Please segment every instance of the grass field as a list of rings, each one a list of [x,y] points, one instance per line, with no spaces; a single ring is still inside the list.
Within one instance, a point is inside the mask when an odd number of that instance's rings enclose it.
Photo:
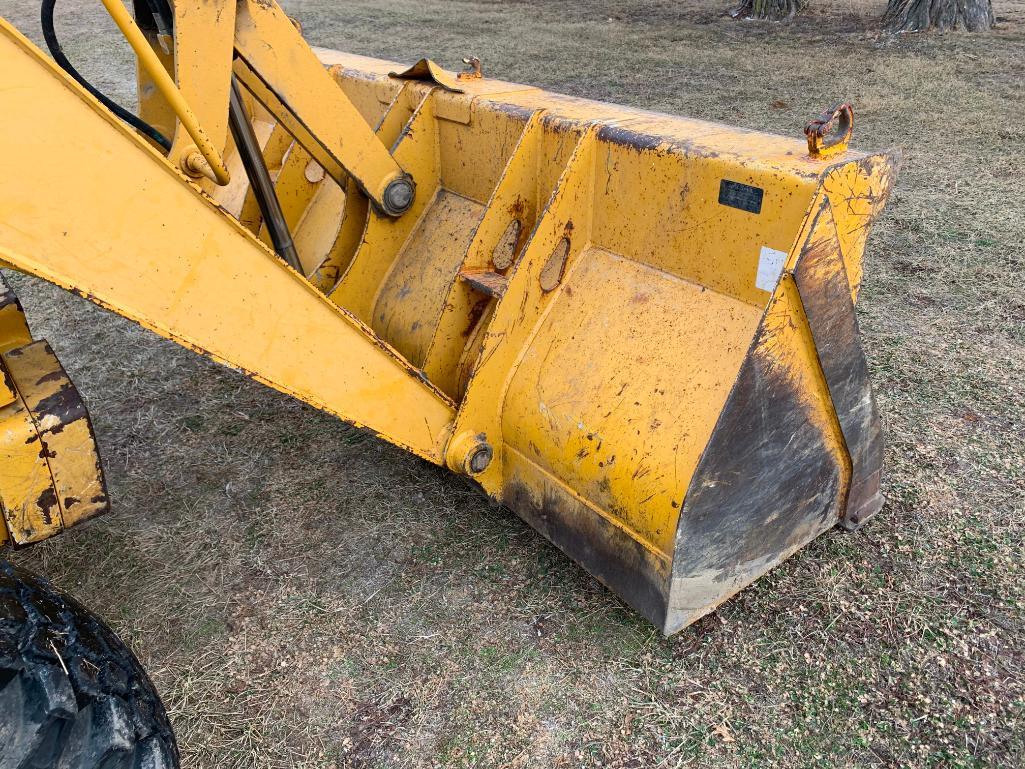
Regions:
[[[89,403],[105,459],[114,513],[14,557],[50,576],[112,622],[146,663],[169,706],[187,767],[656,767],[1025,766],[1025,288],[1025,121],[1025,1],[996,2],[999,27],[990,35],[880,37],[878,3],[833,2],[786,26],[731,21],[723,4],[669,1],[295,0],[287,3],[313,43],[407,62],[427,54],[454,69],[463,55],[479,54],[489,75],[579,95],[797,136],[807,119],[842,98],[854,102],[859,148],[902,147],[906,161],[894,196],[870,242],[859,318],[887,433],[884,512],[858,534],[829,533],[699,623],[667,641],[515,517],[492,506],[448,474],[36,280],[12,276],[38,336],[49,338]],[[66,51],[99,86],[132,104],[130,52],[93,4],[64,3]],[[37,2],[0,0],[0,13],[38,41]]]

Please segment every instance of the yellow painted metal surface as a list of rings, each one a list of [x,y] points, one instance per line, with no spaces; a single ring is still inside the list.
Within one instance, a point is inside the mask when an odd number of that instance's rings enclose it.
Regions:
[[[338,94],[327,72],[302,39],[292,22],[275,3],[261,0],[240,0],[237,7],[235,47],[244,66],[237,67],[236,72],[263,105],[289,126],[291,130],[336,182],[344,184],[346,172],[354,176],[369,196],[380,204],[388,183],[403,175],[403,170],[348,100]]]
[[[141,119],[152,126],[164,136],[173,139],[176,130],[177,118],[169,103],[164,99],[146,68],[137,63],[136,74],[138,114]],[[167,72],[174,73],[175,63],[174,40],[162,40],[163,36],[155,28],[141,27],[143,34]],[[145,137],[156,149],[160,147],[151,139]]]
[[[678,514],[685,490],[739,370],[761,316],[761,311],[743,302],[599,248],[588,248],[576,259],[557,298],[526,347],[505,395],[501,429],[506,446],[562,481],[612,519],[631,530],[645,546],[671,558]],[[591,335],[605,340],[602,355],[595,355],[593,345],[579,343]]]
[[[550,197],[558,178],[556,169],[563,169],[580,136],[580,131],[563,131],[544,122],[539,111],[527,121],[489,200],[479,223],[473,230],[473,239],[467,249],[459,272],[489,272],[501,276],[508,283],[511,270],[518,260],[542,209]],[[479,354],[479,338],[489,326],[497,303],[496,298],[477,289],[471,281],[452,279],[423,364],[428,376],[453,397],[461,396],[467,380],[465,358]]]
[[[17,543],[29,543],[47,538],[64,530],[47,460],[41,452],[36,427],[25,404],[19,397],[0,409],[0,505],[3,509],[5,537]],[[10,381],[9,389],[15,389],[5,366],[4,376]]]
[[[382,283],[390,271],[396,254],[416,228],[417,222],[432,205],[439,186],[440,174],[438,155],[437,123],[433,105],[433,94],[427,93],[410,118],[407,129],[395,145],[394,156],[416,180],[418,191],[412,207],[404,216],[397,219],[389,218],[371,210],[361,242],[348,268],[330,294],[331,300],[350,311],[366,323],[372,323],[374,304]]]
[[[11,542],[19,545],[35,542],[60,532],[65,528],[104,512],[108,504],[100,461],[88,414],[76,390],[47,343],[33,339],[19,299],[5,279],[0,275],[0,547]]]
[[[311,276],[311,282],[326,293],[338,286],[340,279],[348,270],[364,236],[370,212],[369,200],[360,193],[356,180],[350,176],[346,183],[338,230],[330,249],[323,257]],[[389,101],[383,104],[371,95],[368,104],[353,103],[361,110],[361,115],[371,124],[376,124],[375,134],[385,146],[394,147],[406,125],[420,104],[421,96],[412,89],[402,88]],[[296,233],[297,245],[303,255],[301,242],[310,223],[305,221]]]
[[[822,188],[836,214],[837,235],[855,302],[862,282],[864,253],[872,222],[880,215],[887,200],[895,171],[895,160],[891,155],[875,154],[864,158],[855,163],[846,163],[831,169],[823,180]]]
[[[0,275],[0,353],[6,352],[12,349],[26,345],[33,340],[20,301],[5,279]]]
[[[177,0],[172,5],[175,32],[173,54],[174,74],[177,87],[195,115],[217,153],[223,156],[229,144],[227,105],[231,82],[231,64],[234,46],[235,0]],[[168,158],[172,164],[179,167],[195,145],[179,123]],[[226,169],[230,178],[243,172],[240,166],[234,169]],[[213,190],[215,185],[204,185],[208,192]],[[162,53],[158,47],[154,53]]]
[[[377,294],[371,316],[371,325],[381,336],[390,340],[411,363],[423,368],[426,353],[444,306],[448,290],[463,264],[466,251],[483,208],[481,204],[462,196],[440,189],[397,255]]]
[[[721,569],[710,568],[672,578],[666,625],[671,631],[684,627],[713,610],[757,577],[784,560],[821,533],[835,526],[842,513],[843,501],[850,478],[850,469],[842,434],[834,412],[827,384],[822,374],[800,298],[791,274],[785,273],[759,321],[761,353],[771,360],[777,374],[789,383],[792,390],[800,394],[793,419],[812,425],[822,437],[820,449],[826,463],[835,466],[838,476],[836,488],[830,490],[828,503],[820,514],[802,520],[795,526],[777,525],[786,530],[783,546],[777,548],[767,557],[749,559],[735,558],[738,565],[725,580]],[[777,403],[746,404],[747,408],[772,409]],[[758,541],[744,543],[745,548],[758,553]],[[682,554],[689,545],[684,535],[678,545]],[[738,479],[738,483],[757,482],[753,471],[752,478]],[[766,515],[766,526],[773,526],[773,515]],[[753,487],[750,494],[756,494],[759,490]]]
[[[284,158],[294,141],[290,134],[264,109],[253,99],[254,114],[253,123],[258,140],[261,140],[265,163],[272,179],[276,179],[284,162]],[[255,233],[261,232],[262,216],[257,199],[246,179],[243,184],[242,206],[239,213],[235,215],[243,226]],[[227,196],[215,193],[213,198],[220,203]],[[230,198],[235,199],[234,193]]]
[[[284,154],[274,182],[276,192],[285,220],[290,232],[294,232],[299,221],[309,206],[318,187],[318,183],[323,180],[323,170],[297,142],[292,142]],[[269,246],[273,245],[265,222],[261,227],[259,235],[261,240]]]
[[[6,384],[17,396],[0,409],[0,503],[7,536],[18,545],[36,542],[106,511],[108,502],[98,455],[88,415],[74,387],[46,342],[39,341],[2,353],[0,366]]]
[[[8,26],[0,39],[0,92],[4,92],[4,109],[35,129],[25,133],[13,120],[0,124],[0,146],[20,145],[23,151],[6,157],[0,166],[0,256],[10,264],[78,292],[182,344],[373,431],[428,458],[440,457],[454,410],[449,400],[420,378],[415,370],[357,320],[334,305],[218,208],[164,160],[67,79]],[[76,124],[75,142],[61,138],[61,125]],[[89,147],[93,166],[78,155],[78,146]],[[62,189],[59,201],[46,191]],[[24,187],[30,177],[36,193]],[[118,158],[110,168],[105,157]]]
[[[7,28],[0,39],[0,105],[20,119],[0,127],[0,143],[29,142],[21,156],[0,160],[0,259],[82,294],[154,330],[475,480],[486,492],[509,506],[667,633],[692,622],[835,523],[858,525],[878,510],[880,441],[853,308],[862,278],[866,234],[885,203],[894,175],[894,158],[836,149],[810,156],[803,136],[782,137],[551,94],[532,87],[475,77],[456,80],[444,73],[330,51],[311,52],[276,4],[242,0],[235,21],[236,74],[247,90],[251,119],[302,263],[302,276],[283,265],[266,247],[269,237],[231,141],[223,149],[233,182],[220,189],[182,176],[166,158],[121,126]],[[405,215],[387,217],[373,201],[399,172],[411,174],[417,195]],[[98,157],[58,144],[57,125],[77,125],[76,141],[100,150]],[[221,114],[213,97],[227,77],[222,66],[211,78],[202,114]],[[59,186],[75,205],[58,217],[45,191]],[[202,90],[205,74],[199,69],[181,78],[183,93]],[[175,41],[190,62],[213,41]],[[23,125],[42,127],[25,140]]]
[[[591,208],[588,204],[592,190],[596,139],[592,129],[577,144],[542,216],[509,278],[509,284],[490,321],[456,421],[455,434],[467,431],[483,434],[485,440],[494,446],[495,460],[477,479],[491,493],[500,493],[503,484],[502,457],[505,442],[502,436],[502,415],[507,385],[524,347],[533,334],[535,325],[553,298],[550,292],[542,291],[539,278],[550,256],[564,237],[570,238],[569,268],[583,247],[588,229],[590,225]]]
[[[201,168],[210,173],[218,184],[228,184],[229,176],[220,152],[199,122],[190,105],[166,70],[164,64],[151,47],[149,42],[120,0],[101,0],[109,13],[130,44],[157,89],[170,105],[181,124],[195,144],[196,150],[205,165],[201,166],[187,153],[182,153],[182,162],[186,170],[193,170],[198,174]]]

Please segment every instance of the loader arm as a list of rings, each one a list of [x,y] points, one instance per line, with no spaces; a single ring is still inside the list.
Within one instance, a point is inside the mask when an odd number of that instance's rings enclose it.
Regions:
[[[0,146],[18,149],[0,160],[0,256],[8,265],[58,284],[187,347],[353,423],[366,426],[388,440],[438,462],[455,412],[451,401],[350,314],[330,302],[166,162],[164,158],[99,105],[7,23],[2,21],[0,86],[6,114],[15,117],[0,124]],[[417,417],[394,406],[403,402]]]
[[[805,136],[782,137],[563,96],[473,73],[459,79],[425,59],[412,67],[306,46],[297,28],[271,0],[179,0],[173,4],[174,52],[163,51],[158,30],[144,18],[118,22],[139,54],[140,116],[173,138],[166,151],[126,126],[8,24],[0,23],[0,257],[10,267],[44,278],[228,366],[471,478],[668,634],[680,630],[832,527],[859,528],[881,509],[882,435],[855,313],[868,231],[888,200],[898,157],[850,150],[854,112],[842,104],[809,125]],[[12,539],[22,544],[58,531],[35,504],[60,484],[48,451],[27,452],[11,427],[0,467],[0,497]],[[10,423],[47,442],[47,392],[37,389],[55,364],[41,353],[32,367],[5,359]],[[48,460],[50,476],[14,471],[38,466]]]

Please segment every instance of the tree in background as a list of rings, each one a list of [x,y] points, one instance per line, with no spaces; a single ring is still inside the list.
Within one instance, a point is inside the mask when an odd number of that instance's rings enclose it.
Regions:
[[[744,18],[774,20],[787,20],[792,18],[805,8],[808,0],[742,0],[741,4],[729,12],[733,18]]]
[[[964,29],[971,32],[990,30],[994,23],[992,0],[889,0],[882,24],[890,32],[914,32],[930,30],[942,31],[956,29]]]
[[[889,0],[883,19],[883,27],[891,32],[917,32],[931,30],[943,31],[961,29],[972,32],[989,30],[995,23],[991,0]],[[791,19],[806,8],[810,0],[742,0],[740,4],[729,11],[730,17],[781,21]]]

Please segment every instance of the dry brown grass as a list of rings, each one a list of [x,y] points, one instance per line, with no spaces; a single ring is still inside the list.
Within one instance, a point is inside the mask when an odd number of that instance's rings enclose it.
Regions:
[[[168,702],[188,767],[559,766],[1009,766],[1025,764],[1023,570],[1025,359],[1025,195],[1021,104],[1025,67],[1024,2],[996,3],[1001,27],[991,35],[882,38],[874,28],[880,3],[836,2],[789,26],[731,22],[720,5],[643,0],[486,2],[294,0],[288,4],[315,43],[404,61],[428,53],[453,68],[467,52],[481,55],[490,74],[576,94],[796,135],[807,118],[843,96],[855,102],[859,147],[902,146],[906,162],[896,193],[871,242],[861,313],[865,341],[888,432],[886,510],[863,532],[827,535],[697,625],[666,641],[514,517],[489,505],[447,474],[32,279],[15,280],[38,333],[51,339],[92,408],[114,501],[113,515],[19,555],[108,617],[140,653]],[[68,52],[106,88],[130,99],[130,57],[98,14],[75,8],[80,25],[65,24]],[[0,12],[38,39],[35,1],[0,0]]]

